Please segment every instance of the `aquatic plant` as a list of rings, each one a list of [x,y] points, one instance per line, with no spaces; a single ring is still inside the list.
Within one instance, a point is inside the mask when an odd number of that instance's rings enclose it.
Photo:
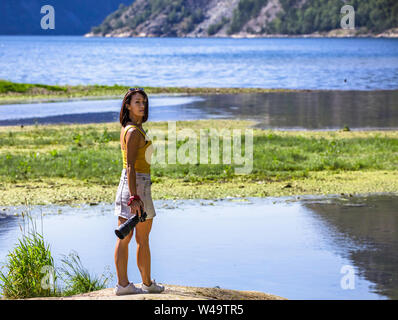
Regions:
[[[23,232],[22,238],[18,242],[15,248],[7,255],[8,259],[4,267],[8,270],[6,275],[0,270],[0,288],[4,297],[11,299],[34,297],[45,297],[57,295],[57,290],[55,285],[57,276],[55,272],[54,263],[49,244],[46,243],[42,235],[37,231],[35,222],[30,215],[26,216],[27,220],[25,220],[25,215],[23,215],[24,221],[24,225],[20,228]],[[27,228],[24,227],[27,222]]]
[[[89,292],[104,289],[111,278],[111,274],[107,275],[105,271],[100,277],[90,274],[88,270],[83,266],[80,258],[76,251],[72,251],[68,256],[64,255],[62,261],[64,265],[60,270],[62,274],[61,276],[66,285],[63,291],[63,295],[67,296]]]
[[[85,269],[77,252],[72,251],[69,255],[64,257],[61,261],[63,265],[57,269],[49,245],[45,240],[42,234],[37,231],[36,223],[29,212],[22,214],[23,219],[23,223],[20,227],[22,234],[16,246],[7,256],[7,261],[2,268],[8,269],[4,273],[0,270],[0,294],[7,299],[20,299],[38,297],[66,296],[83,293],[106,288],[106,284],[113,276],[104,272],[100,277],[91,274]],[[63,281],[63,286],[58,285],[57,280],[59,279]]]

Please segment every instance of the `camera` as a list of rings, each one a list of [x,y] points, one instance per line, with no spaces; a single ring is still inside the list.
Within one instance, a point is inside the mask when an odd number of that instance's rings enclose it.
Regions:
[[[141,216],[140,218],[137,214],[133,216],[123,223],[124,224],[119,225],[117,229],[115,229],[115,233],[118,238],[123,239],[127,236],[136,225],[140,222],[144,222],[146,219],[147,214],[143,210],[141,206],[140,205]]]

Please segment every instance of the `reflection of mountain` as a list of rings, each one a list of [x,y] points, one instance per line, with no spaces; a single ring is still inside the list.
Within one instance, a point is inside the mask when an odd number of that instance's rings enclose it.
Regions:
[[[376,284],[374,290],[378,293],[385,295],[392,299],[398,299],[398,196],[370,196],[372,197],[356,198],[352,201],[334,200],[330,203],[303,203],[304,206],[312,210],[316,215],[350,240],[359,246],[353,247],[348,247],[347,242],[336,238],[332,240],[337,241],[340,248],[346,252],[347,258],[351,260],[354,265],[358,267],[360,274],[368,280]]]
[[[15,225],[16,227],[18,217],[7,215],[1,214],[0,212],[0,244],[4,238],[5,238],[7,233],[12,230],[15,230]]]
[[[163,105],[159,107],[151,107],[151,97],[149,97],[149,121],[188,120],[218,118],[225,118],[241,120],[250,119],[258,121],[257,128],[295,128],[316,129],[341,128],[347,125],[351,128],[377,127],[382,128],[398,128],[398,91],[317,91],[315,92],[280,92],[249,94],[229,94],[199,95],[201,99],[195,99],[190,103]],[[0,120],[0,125],[15,125],[41,123],[39,124],[56,123],[94,123],[118,121],[119,112],[103,112],[95,113],[91,113],[48,116],[41,118],[14,119]],[[37,104],[29,106],[31,111],[43,107]],[[94,100],[90,102],[94,105],[103,102]],[[81,106],[87,108],[86,101]],[[68,108],[68,102],[62,106]],[[175,98],[176,103],[182,98]],[[193,97],[188,97],[188,101]]]
[[[290,128],[297,127],[309,129],[341,128],[347,125],[351,128],[376,127],[383,128],[398,127],[398,91],[319,91],[317,92],[278,92],[251,94],[209,95],[205,102],[195,104],[208,114],[222,114],[230,118],[241,119],[254,119],[259,121],[258,128]]]

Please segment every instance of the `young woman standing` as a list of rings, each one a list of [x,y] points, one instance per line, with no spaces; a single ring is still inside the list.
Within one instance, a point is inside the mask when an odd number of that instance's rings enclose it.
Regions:
[[[123,159],[123,167],[115,201],[115,213],[118,217],[118,225],[123,223],[132,216],[136,214],[141,215],[140,206],[147,215],[145,222],[139,222],[135,228],[135,237],[137,244],[137,263],[142,279],[141,288],[137,288],[134,284],[129,282],[127,274],[128,252],[128,246],[133,235],[134,229],[123,239],[117,239],[115,251],[115,263],[118,282],[115,289],[115,295],[142,293],[161,293],[165,287],[156,283],[151,277],[151,260],[149,244],[149,234],[151,230],[153,219],[156,215],[151,195],[150,160],[153,150],[152,144],[141,125],[148,120],[148,98],[143,88],[131,88],[124,97],[120,114],[120,122],[122,126],[120,136],[120,140]]]

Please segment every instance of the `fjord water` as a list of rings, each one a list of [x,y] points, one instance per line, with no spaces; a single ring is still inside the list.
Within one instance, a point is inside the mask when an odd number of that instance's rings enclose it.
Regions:
[[[0,78],[19,82],[57,84],[116,84],[148,86],[217,87],[250,87],[296,89],[326,89],[321,91],[281,92],[250,94],[237,94],[182,96],[150,96],[150,121],[187,120],[217,118],[257,120],[259,128],[290,129],[337,129],[347,126],[353,129],[396,129],[398,125],[398,103],[397,92],[389,89],[398,89],[398,39],[240,39],[218,38],[87,38],[76,36],[0,36]],[[60,123],[92,123],[117,121],[121,100],[121,96],[119,100],[78,100],[67,102],[4,105],[0,105],[0,125],[10,125]]]
[[[264,38],[250,39],[216,38],[85,38],[81,36],[0,36],[0,78],[17,82],[55,84],[114,84],[152,86],[211,87],[248,87],[302,89],[372,90],[381,89],[398,89],[398,39],[333,39],[329,38],[311,39],[268,39]]]
[[[152,275],[157,281],[172,284],[229,288],[243,290],[259,290],[292,299],[398,299],[398,197],[394,195],[376,195],[347,197],[335,196],[307,196],[295,197],[206,200],[155,200],[156,213],[150,238],[152,263]],[[48,205],[30,207],[31,212],[37,219],[37,230],[41,230],[40,214],[44,214],[42,221],[45,238],[50,244],[57,264],[62,256],[75,249],[90,272],[100,275],[108,265],[114,278],[108,286],[113,286],[115,279],[113,256],[116,238],[113,231],[117,223],[112,204],[101,204],[94,206],[84,205],[77,207]],[[12,249],[21,233],[18,226],[22,223],[22,218],[13,214],[26,211],[27,207],[2,207],[0,213],[0,262],[5,261],[7,252]],[[134,240],[130,245],[129,279],[136,283],[141,281],[136,265],[135,252],[136,246]]]

